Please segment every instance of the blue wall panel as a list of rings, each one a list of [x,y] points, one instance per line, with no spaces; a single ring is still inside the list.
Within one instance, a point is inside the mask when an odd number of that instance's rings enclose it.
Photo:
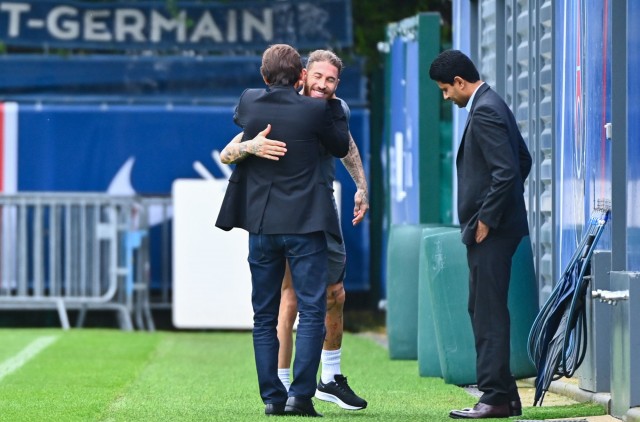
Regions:
[[[640,109],[637,102],[640,97],[640,81],[637,75],[640,64],[640,26],[636,23],[640,22],[640,2],[629,0],[628,5],[627,23],[628,55],[628,70],[627,75],[628,93],[627,101],[628,111],[627,128],[628,132],[627,147],[628,152],[627,161],[627,268],[630,271],[640,271],[640,165],[637,165],[640,161]]]
[[[564,18],[555,25],[556,37],[554,65],[555,69],[555,167],[555,197],[554,212],[557,237],[555,243],[557,259],[555,263],[558,274],[562,273],[581,238],[585,222],[600,199],[611,201],[611,182],[610,141],[605,139],[604,124],[610,121],[611,92],[610,71],[610,10],[604,10],[602,4],[587,4],[581,0],[570,0],[555,3],[556,15]],[[610,248],[610,231],[606,230],[597,247],[604,249]]]
[[[396,37],[391,44],[390,107],[390,119],[387,146],[389,152],[388,161],[388,173],[390,192],[389,199],[389,224],[418,224],[420,220],[419,155],[419,123],[418,72],[423,69],[418,69],[418,41],[406,41],[401,37]]]

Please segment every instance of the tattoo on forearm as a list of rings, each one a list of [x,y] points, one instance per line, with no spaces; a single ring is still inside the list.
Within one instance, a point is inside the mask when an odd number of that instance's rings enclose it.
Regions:
[[[234,164],[239,162],[243,160],[251,153],[248,149],[247,142],[240,142],[227,145],[221,154],[221,161],[226,164]]]
[[[351,176],[355,183],[357,188],[366,191],[368,190],[366,178],[365,176],[361,158],[357,147],[352,137],[350,135],[350,142],[348,154],[344,157],[341,160],[343,164]]]
[[[365,190],[360,190],[358,193],[360,194],[362,203],[365,204],[369,204],[367,191]]]

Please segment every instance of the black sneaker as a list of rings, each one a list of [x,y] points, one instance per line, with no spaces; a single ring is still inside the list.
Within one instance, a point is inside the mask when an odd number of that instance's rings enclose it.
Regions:
[[[321,380],[319,383],[316,390],[315,397],[321,400],[335,403],[341,408],[349,410],[359,410],[367,407],[367,402],[355,394],[349,386],[347,382],[347,378],[339,374],[334,376],[334,381],[324,384]]]

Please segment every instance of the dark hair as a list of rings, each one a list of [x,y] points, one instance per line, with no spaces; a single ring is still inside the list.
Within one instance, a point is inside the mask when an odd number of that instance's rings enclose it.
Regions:
[[[299,80],[303,68],[301,59],[299,53],[292,47],[286,44],[275,44],[266,49],[262,57],[262,64],[260,70],[262,75],[266,80],[269,85],[284,86],[293,86]]]
[[[453,84],[454,77],[458,76],[468,82],[472,83],[476,82],[480,79],[479,74],[473,62],[465,54],[458,50],[446,50],[438,55],[431,64],[429,71],[430,78],[435,81],[449,84]]]
[[[307,69],[309,69],[312,64],[318,62],[327,62],[336,67],[338,71],[338,75],[342,73],[343,65],[342,60],[333,52],[329,50],[314,50],[309,56],[307,62]]]

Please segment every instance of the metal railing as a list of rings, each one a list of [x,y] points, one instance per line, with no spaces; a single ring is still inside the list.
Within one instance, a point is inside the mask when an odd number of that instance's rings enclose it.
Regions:
[[[57,309],[63,328],[69,328],[68,309],[80,310],[76,326],[83,326],[86,311],[95,309],[116,311],[121,329],[130,330],[134,328],[131,315],[135,315],[137,328],[153,330],[154,326],[149,304],[149,230],[152,210],[159,208],[164,215],[163,226],[170,215],[170,207],[167,198],[143,198],[136,196],[116,196],[100,193],[69,193],[32,192],[0,196],[0,309],[36,310],[41,309]],[[169,295],[168,273],[163,281],[163,294]],[[169,236],[168,229],[163,228],[164,235]],[[162,251],[169,261],[168,251]]]

